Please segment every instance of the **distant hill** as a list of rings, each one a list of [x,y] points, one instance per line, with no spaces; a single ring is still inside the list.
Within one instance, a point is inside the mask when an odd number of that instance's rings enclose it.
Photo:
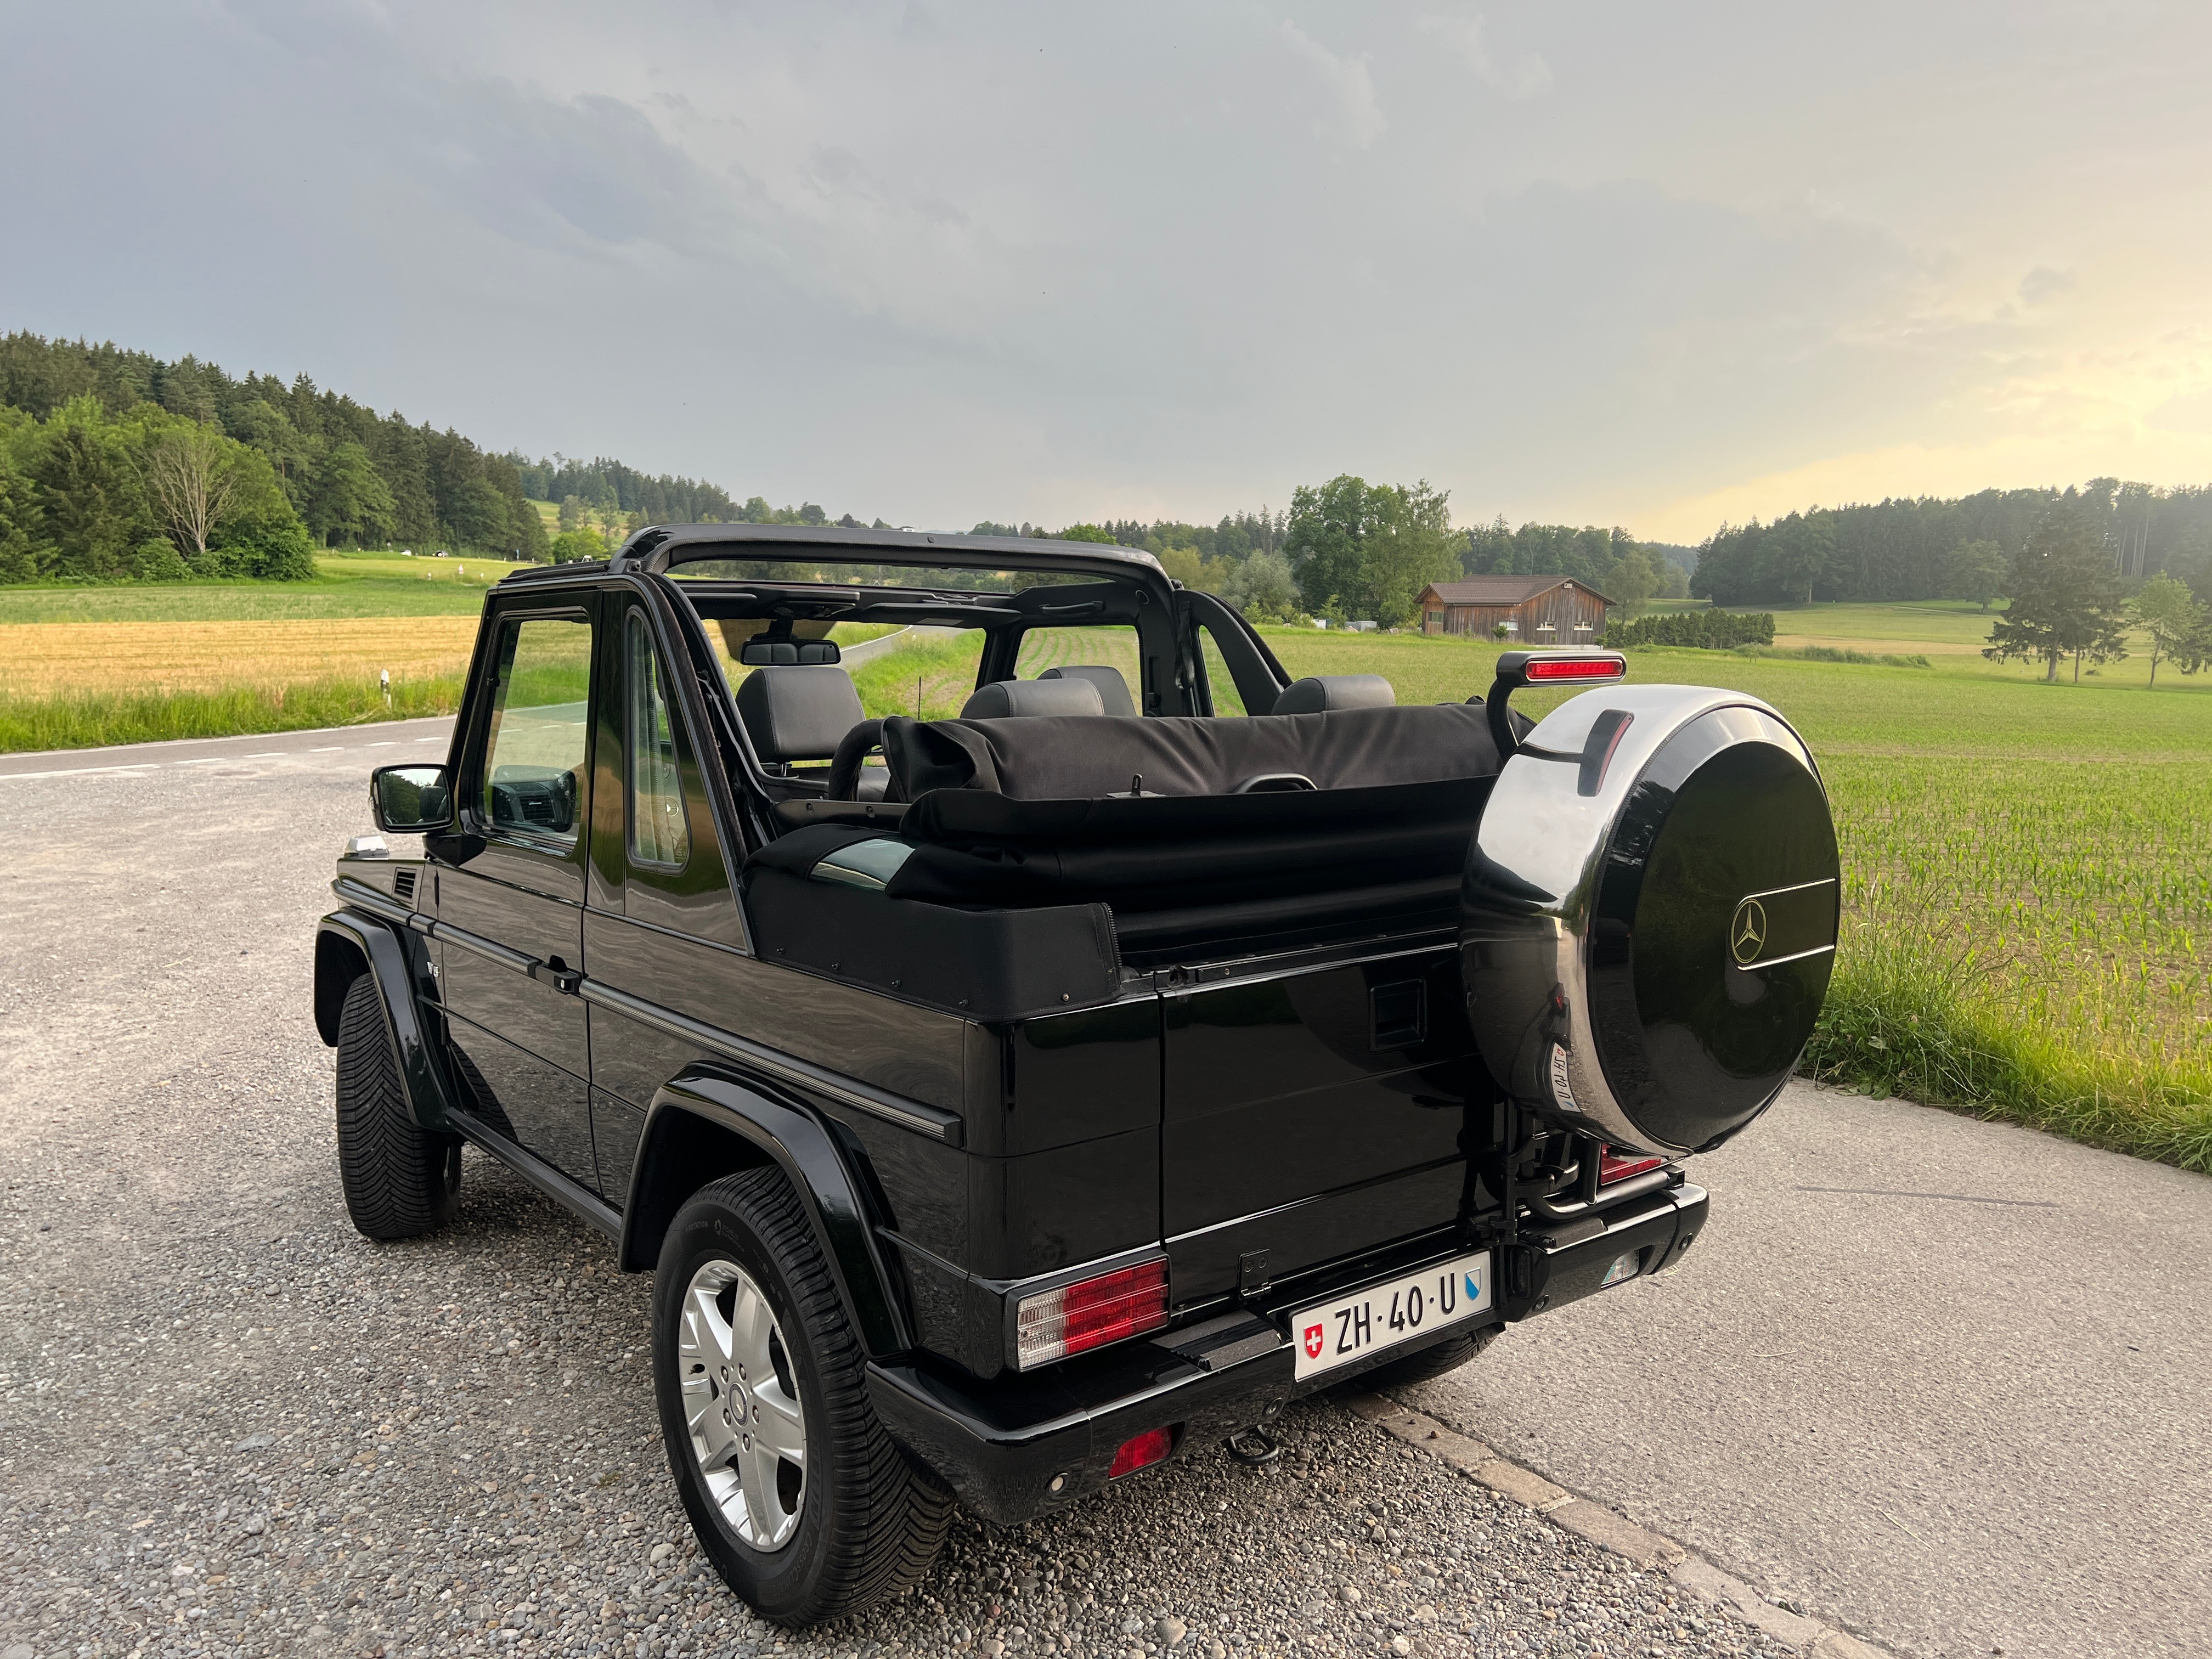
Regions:
[[[46,422],[76,398],[91,398],[111,417],[148,405],[206,423],[265,456],[297,515],[320,545],[416,544],[544,559],[562,501],[572,496],[592,526],[617,537],[635,523],[719,521],[829,523],[820,507],[773,508],[758,495],[741,503],[719,484],[678,476],[647,473],[614,458],[532,459],[395,413],[382,415],[348,395],[320,388],[307,375],[234,374],[189,354],[173,362],[106,342],[66,341],[21,331],[0,337],[0,404]],[[541,513],[532,501],[554,504],[555,514]]]

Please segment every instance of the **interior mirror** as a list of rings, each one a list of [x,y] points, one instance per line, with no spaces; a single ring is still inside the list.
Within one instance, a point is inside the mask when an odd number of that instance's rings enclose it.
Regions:
[[[393,765],[376,769],[370,776],[370,793],[373,813],[378,830],[389,833],[422,833],[449,829],[453,820],[453,803],[447,768],[441,765]]]

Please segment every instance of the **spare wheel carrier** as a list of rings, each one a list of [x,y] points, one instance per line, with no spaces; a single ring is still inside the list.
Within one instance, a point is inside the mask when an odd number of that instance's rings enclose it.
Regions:
[[[1832,970],[1840,912],[1840,864],[1827,799],[1809,749],[1773,708],[1741,693],[1682,686],[1610,687],[1571,698],[1537,725],[1504,767],[1474,838],[1462,889],[1462,969],[1474,1030],[1498,1085],[1540,1118],[1620,1146],[1672,1155],[1711,1149],[1741,1128],[1777,1097],[1813,1031]]]

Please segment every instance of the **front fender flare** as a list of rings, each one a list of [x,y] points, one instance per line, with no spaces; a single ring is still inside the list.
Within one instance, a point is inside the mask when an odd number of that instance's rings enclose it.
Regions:
[[[796,1191],[830,1269],[841,1299],[870,1358],[880,1361],[904,1354],[913,1347],[910,1323],[877,1245],[862,1193],[830,1125],[813,1111],[778,1098],[735,1067],[705,1061],[688,1067],[656,1091],[640,1140],[624,1211],[619,1261],[624,1271],[651,1271],[674,1214],[700,1185],[701,1130],[737,1135],[763,1161],[780,1168]]]
[[[327,1047],[337,1045],[339,1011],[352,979],[365,972],[376,984],[399,1062],[402,1082],[416,1121],[428,1130],[451,1132],[447,1109],[452,1099],[437,1048],[422,1017],[414,988],[419,978],[428,976],[422,941],[381,919],[347,907],[323,917],[317,929],[314,969],[314,1012],[318,1032]]]

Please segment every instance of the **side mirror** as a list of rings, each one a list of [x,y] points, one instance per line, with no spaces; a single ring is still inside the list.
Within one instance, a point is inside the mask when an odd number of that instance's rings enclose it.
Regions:
[[[376,769],[370,775],[370,795],[373,815],[378,829],[387,833],[426,833],[448,829],[453,822],[453,799],[446,766],[394,765]]]

